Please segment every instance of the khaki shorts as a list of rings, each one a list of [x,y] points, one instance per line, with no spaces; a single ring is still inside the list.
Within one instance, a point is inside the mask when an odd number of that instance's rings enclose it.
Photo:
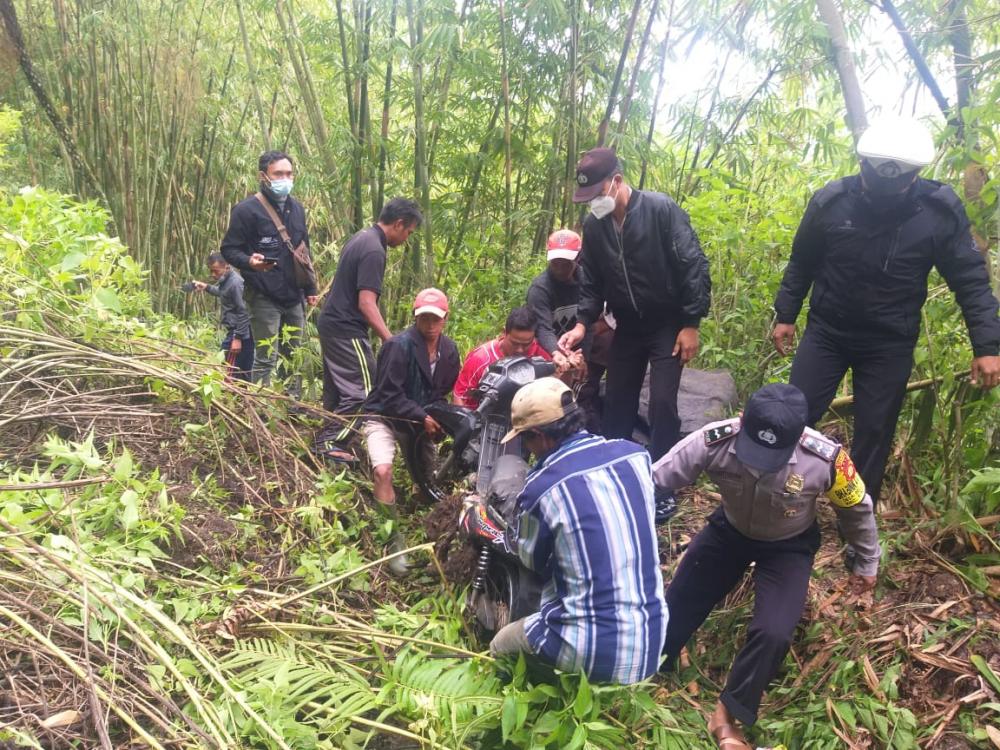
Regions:
[[[393,429],[384,422],[377,419],[368,419],[362,425],[361,430],[364,436],[370,462],[373,467],[393,463],[396,450],[396,437]]]

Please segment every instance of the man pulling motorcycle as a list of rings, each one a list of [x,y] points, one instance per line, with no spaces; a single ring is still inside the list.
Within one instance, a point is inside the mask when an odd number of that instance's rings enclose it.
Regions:
[[[467,501],[459,522],[464,533],[485,543],[501,555],[511,557],[544,578],[539,611],[505,624],[494,636],[490,645],[492,655],[525,653],[566,671],[582,671],[593,681],[627,684],[645,679],[657,670],[668,618],[658,557],[649,453],[627,440],[607,440],[584,431],[585,417],[569,388],[555,377],[545,377],[519,388],[511,405],[512,428],[503,439],[509,441],[517,437],[537,460],[516,500],[515,517],[507,526],[476,494]]]

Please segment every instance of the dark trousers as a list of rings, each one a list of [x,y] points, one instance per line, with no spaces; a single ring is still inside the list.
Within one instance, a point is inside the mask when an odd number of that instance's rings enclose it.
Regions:
[[[673,324],[650,325],[645,323],[631,324],[619,322],[609,354],[606,394],[603,410],[604,437],[631,439],[637,416],[640,394],[648,363],[650,367],[649,414],[652,436],[648,451],[655,462],[678,441],[680,436],[680,422],[677,403],[682,367],[679,357],[672,354],[680,327]]]
[[[804,392],[809,405],[809,424],[814,426],[827,410],[846,371],[851,369],[854,400],[854,428],[850,454],[873,501],[877,505],[886,465],[906,387],[913,365],[913,342],[849,335],[810,321],[798,346],[790,374],[790,382]]]
[[[584,411],[587,421],[587,430],[594,434],[602,434],[602,400],[599,393],[601,381],[607,368],[603,365],[591,362],[587,366],[587,376],[580,388],[577,397],[577,402]]]
[[[363,403],[371,391],[375,372],[375,361],[370,343],[367,338],[338,338],[321,326],[319,331],[323,362],[323,409],[340,416],[327,422],[317,435],[316,442],[321,447],[331,442],[341,447],[351,438],[359,422]]]
[[[230,350],[231,344],[235,334],[230,331],[223,340],[220,347],[222,351],[226,352],[227,377],[250,382],[254,359],[254,340],[252,335],[240,337],[242,346],[240,352],[234,355]]]
[[[763,693],[783,662],[805,603],[814,557],[820,545],[820,534],[817,524],[792,539],[773,542],[755,541],[741,534],[730,525],[721,507],[712,513],[707,524],[691,543],[666,591],[669,618],[664,651],[670,665],[716,605],[736,586],[752,561],[756,563],[753,574],[754,594],[753,614],[745,643],[735,658],[720,700],[735,718],[747,725],[755,723]]]

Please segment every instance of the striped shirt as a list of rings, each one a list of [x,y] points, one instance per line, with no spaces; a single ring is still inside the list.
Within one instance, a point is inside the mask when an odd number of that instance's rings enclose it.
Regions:
[[[517,540],[512,546],[523,564],[546,578],[539,611],[525,619],[525,634],[535,653],[564,671],[582,671],[593,681],[628,684],[650,677],[658,668],[668,620],[658,556],[650,462],[647,452],[628,440],[610,440],[583,432],[572,436],[534,468],[518,498],[519,517],[508,533]]]

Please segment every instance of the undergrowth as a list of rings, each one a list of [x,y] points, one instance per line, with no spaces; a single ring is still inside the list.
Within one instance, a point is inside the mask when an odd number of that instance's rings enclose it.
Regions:
[[[446,579],[413,503],[402,523],[418,567],[403,581],[386,576],[383,550],[393,528],[369,513],[364,479],[313,465],[304,440],[319,414],[289,416],[283,396],[224,381],[211,328],[152,314],[142,289],[144,272],[103,229],[106,217],[97,207],[35,189],[4,198],[0,206],[4,321],[0,326],[0,645],[0,742],[12,747],[97,747],[436,748],[712,748],[703,726],[750,616],[749,584],[744,583],[710,619],[680,671],[633,687],[594,686],[578,675],[529,672],[523,661],[492,661],[467,628],[462,591]],[[978,418],[996,402],[943,378],[939,393],[952,393],[951,422],[940,426],[936,397],[905,431],[900,458],[921,495],[882,519],[888,559],[875,599],[858,601],[847,593],[831,518],[824,515],[825,544],[817,561],[807,615],[755,731],[759,742],[798,748],[984,748],[1000,742],[1000,661],[996,530],[1000,475],[990,467],[961,482],[954,496],[944,494],[970,447],[963,429],[994,437]],[[690,498],[668,532],[671,542],[696,531],[712,501],[700,493]],[[939,477],[934,463],[907,464],[906,449],[945,451],[952,462]],[[930,447],[925,429],[945,430],[947,446]],[[667,579],[676,562],[663,544]]]

